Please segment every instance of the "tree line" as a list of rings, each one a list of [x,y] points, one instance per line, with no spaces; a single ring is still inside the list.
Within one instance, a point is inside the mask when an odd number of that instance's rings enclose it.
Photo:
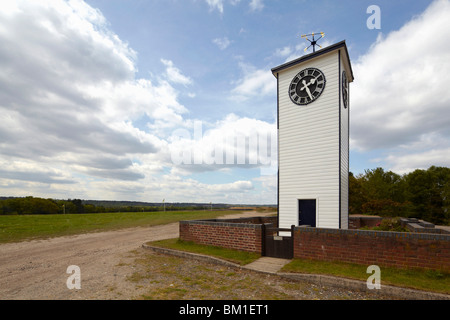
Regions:
[[[437,224],[450,224],[450,168],[433,166],[425,170],[418,169],[405,175],[401,175],[379,168],[368,170],[363,174],[355,175],[349,172],[349,214],[360,214],[377,215],[385,217],[413,217],[421,219]],[[48,214],[81,213],[128,212],[148,212],[164,210],[163,204],[144,205],[148,203],[118,202],[113,206],[111,202],[93,201],[88,201],[77,199],[59,200],[30,197],[22,198],[3,198],[0,202],[0,214]],[[209,204],[165,204],[165,210],[169,211],[176,210],[202,210],[211,208]],[[218,205],[213,205],[215,209]]]
[[[426,170],[417,169],[407,174],[401,175],[395,173],[391,171],[386,171],[382,168],[367,170],[362,174],[354,176],[351,172],[349,178],[349,214],[360,214],[377,215],[385,217],[413,217],[427,221],[436,224],[442,224],[446,225],[450,224],[450,168],[442,167],[432,166]]]
[[[119,202],[117,204],[103,205],[96,205],[90,202],[96,201],[86,201],[79,199],[57,200],[29,196],[18,198],[14,197],[4,198],[0,202],[0,215],[20,215],[43,214],[71,214],[94,213],[117,212],[151,212],[167,210],[167,211],[182,210],[204,210],[206,205],[190,205],[186,204],[180,205],[176,204],[140,205],[134,204],[124,205]],[[208,205],[208,209],[211,207]]]

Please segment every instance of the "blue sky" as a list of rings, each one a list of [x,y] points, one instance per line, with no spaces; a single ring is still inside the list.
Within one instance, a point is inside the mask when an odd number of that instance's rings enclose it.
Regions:
[[[346,39],[355,78],[350,88],[350,170],[357,174],[380,166],[401,174],[435,165],[450,166],[450,94],[447,89],[450,78],[450,5],[449,1],[296,1],[277,0],[97,0],[75,1],[50,0],[37,2],[9,0],[0,14],[0,97],[0,195],[40,197],[181,202],[210,202],[276,204],[275,148],[265,158],[251,150],[249,139],[276,136],[276,81],[269,69],[305,54],[303,50],[308,43],[300,38],[301,34],[324,31],[326,37],[319,42],[323,47]],[[380,8],[380,29],[369,29],[366,22],[372,15],[366,9],[373,4]],[[233,151],[238,156],[232,161],[205,161],[215,154],[228,155]],[[231,145],[230,139],[244,136],[248,145]]]

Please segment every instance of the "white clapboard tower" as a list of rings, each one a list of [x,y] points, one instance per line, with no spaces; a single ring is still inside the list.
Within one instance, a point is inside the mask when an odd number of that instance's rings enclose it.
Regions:
[[[349,84],[354,80],[346,43],[342,41],[276,67],[271,70],[277,80],[278,130],[278,218],[279,228],[288,228],[292,225],[306,225],[323,228],[348,228],[348,192],[349,154]]]

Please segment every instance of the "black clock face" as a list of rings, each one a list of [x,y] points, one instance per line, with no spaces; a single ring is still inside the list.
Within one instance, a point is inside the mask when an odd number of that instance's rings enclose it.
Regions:
[[[319,69],[315,68],[306,68],[298,73],[293,79],[290,84],[289,89],[289,95],[293,103],[300,105],[306,105],[316,100],[320,96],[323,91],[325,87],[326,80],[324,75]]]
[[[348,104],[349,97],[348,92],[348,81],[345,70],[344,72],[343,70],[342,77],[342,94],[344,107],[347,108]]]

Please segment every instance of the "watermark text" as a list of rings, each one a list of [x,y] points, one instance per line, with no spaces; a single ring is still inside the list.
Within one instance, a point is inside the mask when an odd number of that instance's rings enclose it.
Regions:
[[[71,274],[68,278],[66,282],[67,288],[71,290],[74,289],[81,289],[81,272],[80,267],[79,267],[75,265],[71,265],[67,267],[66,273]]]
[[[381,10],[379,6],[375,5],[371,5],[367,8],[366,12],[367,14],[371,14],[368,18],[366,22],[367,28],[371,30],[374,29],[381,29]]]
[[[380,281],[381,277],[381,271],[378,265],[371,265],[367,268],[366,273],[367,273],[373,274],[367,279],[367,288],[371,290],[376,289],[381,289],[381,285]]]

